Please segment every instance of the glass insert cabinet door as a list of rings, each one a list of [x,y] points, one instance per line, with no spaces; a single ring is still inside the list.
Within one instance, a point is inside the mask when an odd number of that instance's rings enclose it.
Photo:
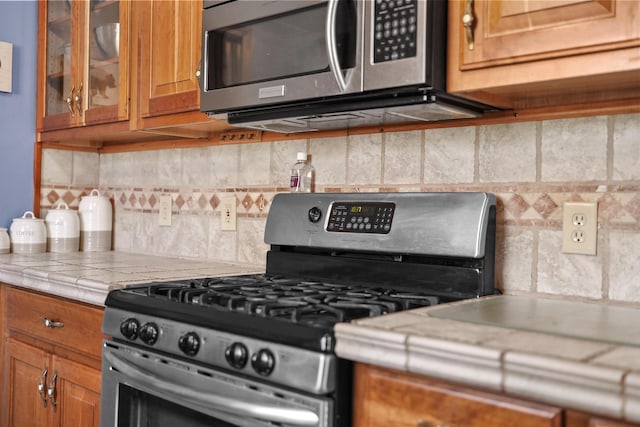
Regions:
[[[128,83],[126,72],[128,68],[129,1],[107,0],[51,0],[39,3],[40,58],[39,63],[39,130],[50,130],[110,122],[127,119]]]

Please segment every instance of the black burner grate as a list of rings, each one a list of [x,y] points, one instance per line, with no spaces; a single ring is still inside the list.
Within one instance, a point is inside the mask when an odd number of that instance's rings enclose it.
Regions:
[[[279,276],[258,275],[254,275],[206,278],[172,282],[156,283],[134,288],[129,288],[128,291],[181,304],[190,304],[217,310],[237,312],[262,317],[267,317],[314,327],[330,327],[337,323],[365,317],[371,317],[402,310],[438,304],[438,297],[414,292],[404,293],[389,289],[314,281],[302,281]]]

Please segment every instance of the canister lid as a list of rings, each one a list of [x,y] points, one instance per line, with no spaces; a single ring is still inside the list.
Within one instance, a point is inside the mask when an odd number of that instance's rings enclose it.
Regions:
[[[40,219],[36,217],[32,211],[26,211],[21,218],[14,218],[13,221],[45,221],[42,219]]]

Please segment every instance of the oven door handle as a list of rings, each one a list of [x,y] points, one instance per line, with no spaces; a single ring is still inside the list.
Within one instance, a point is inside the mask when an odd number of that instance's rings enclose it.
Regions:
[[[285,408],[253,403],[249,402],[212,394],[210,390],[197,390],[191,386],[187,387],[165,379],[123,359],[112,352],[104,352],[103,357],[118,371],[152,390],[157,390],[173,394],[205,406],[209,406],[221,411],[240,417],[244,416],[299,426],[318,426],[320,421],[318,415],[312,411],[303,409]]]

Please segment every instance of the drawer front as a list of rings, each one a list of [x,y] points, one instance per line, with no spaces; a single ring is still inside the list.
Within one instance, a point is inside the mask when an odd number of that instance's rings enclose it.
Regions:
[[[356,364],[354,398],[354,427],[423,427],[440,426],[463,427],[560,427],[562,422],[562,412],[559,408],[531,403],[501,395],[488,393],[469,389],[415,375],[360,364]]]
[[[52,296],[45,295],[14,287],[8,287],[6,295],[7,319],[7,327],[9,331],[19,332],[54,345],[62,347],[97,358],[101,356],[101,327],[103,312],[101,308],[91,306]]]

